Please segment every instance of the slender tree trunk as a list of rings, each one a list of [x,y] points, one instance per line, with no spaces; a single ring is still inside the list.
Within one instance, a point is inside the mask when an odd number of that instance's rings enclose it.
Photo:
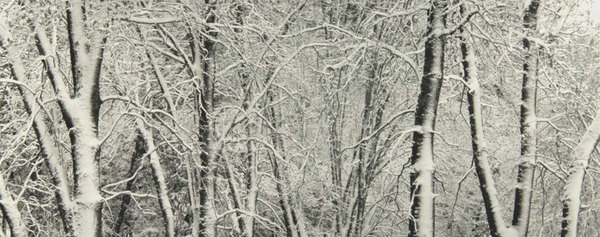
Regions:
[[[130,167],[126,177],[130,177],[134,176],[139,167],[142,163],[142,158],[146,152],[143,135],[142,137],[138,130],[138,134],[134,141],[135,145],[134,152],[131,158]],[[121,205],[115,226],[115,233],[119,233],[125,236],[125,233],[122,233],[123,224],[128,225],[126,217],[126,212],[128,208],[131,201],[131,195],[123,195],[121,201]],[[126,184],[126,190],[132,190],[136,179],[130,179]]]
[[[254,236],[254,216],[252,216],[256,214],[256,204],[258,197],[258,166],[257,159],[256,155],[252,154],[252,144],[249,142],[247,142],[248,157],[249,165],[248,163],[249,171],[249,177],[248,179],[249,183],[248,187],[247,206],[248,211],[251,215],[246,215],[244,235],[248,237]]]
[[[464,27],[460,27],[460,44],[463,60],[463,68],[464,78],[468,86],[468,101],[470,128],[472,140],[473,158],[486,212],[491,235],[496,237],[505,236],[511,236],[503,218],[502,208],[498,196],[485,145],[486,143],[483,132],[483,127],[481,107],[481,91],[477,75],[476,55],[472,48],[468,42],[469,36]],[[464,13],[466,7],[462,4],[460,9],[462,17],[465,17]]]
[[[582,189],[584,178],[592,153],[596,147],[600,139],[600,113],[598,113],[578,144],[575,148],[573,154],[574,160],[570,168],[566,183],[563,189],[563,196],[562,198],[563,208],[561,236],[566,237],[573,237],[577,236],[578,215],[580,210]]]
[[[198,230],[200,236],[216,236],[216,216],[214,208],[214,194],[215,190],[214,169],[214,145],[213,122],[210,117],[214,107],[214,72],[212,68],[215,55],[214,42],[208,38],[203,38],[201,44],[194,43],[193,53],[194,55],[194,69],[192,69],[194,76],[199,77],[198,100],[197,98],[198,109],[199,139],[201,151],[200,156],[200,162],[201,166],[198,173],[199,185],[199,205],[200,209],[199,216],[200,221]],[[214,23],[216,19],[214,11],[214,4],[208,0],[204,3],[208,5],[208,10],[206,20],[207,24]],[[216,37],[216,33],[211,31],[211,27],[207,27],[203,30],[212,37]]]
[[[144,138],[147,148],[146,147],[147,152],[150,152],[150,164],[152,171],[154,180],[156,184],[159,201],[160,206],[164,221],[165,229],[166,236],[175,236],[174,227],[174,217],[172,209],[168,195],[168,188],[166,182],[164,171],[160,162],[160,157],[158,156],[158,152],[155,147],[152,132],[145,128],[142,121],[138,121],[138,128],[140,132]]]
[[[536,142],[537,144],[536,131],[537,122],[536,113],[537,66],[536,47],[527,37],[523,37],[523,44],[524,55],[523,72],[524,70],[521,95],[522,102],[520,115],[521,137],[521,152],[520,163],[518,169],[517,186],[516,190],[512,225],[517,229],[520,236],[527,236],[534,175],[536,156]],[[527,7],[523,18],[524,28],[529,35],[536,30],[537,22],[537,13],[540,2],[539,0],[532,0]]]
[[[276,188],[279,198],[279,203],[283,213],[283,217],[284,225],[286,229],[286,233],[288,237],[298,237],[298,232],[293,212],[289,202],[289,197],[285,194],[284,185],[284,179],[282,178],[279,164],[278,159],[281,157],[277,157],[273,151],[273,155],[269,154],[269,155],[273,169],[273,173],[276,180]],[[267,119],[269,119],[271,123],[270,126],[272,129],[271,139],[273,143],[275,149],[282,154],[286,153],[283,149],[283,142],[280,137],[277,130],[279,126],[275,109],[272,107],[267,108],[267,109]],[[275,102],[274,95],[272,91],[267,92],[268,101],[271,103]]]
[[[362,230],[362,226],[367,195],[366,172],[365,168],[366,168],[371,153],[368,145],[371,141],[364,141],[359,145],[357,154],[358,160],[356,171],[357,187],[356,214],[353,219],[353,223],[351,225],[354,229],[346,231],[349,235],[351,233],[355,236],[359,236]],[[372,130],[371,116],[374,104],[373,98],[374,94],[376,68],[377,62],[370,62],[376,65],[370,66],[368,78],[366,84],[364,103],[364,108],[362,114],[362,119],[361,134],[358,140],[361,140],[370,134]]]
[[[3,177],[0,174],[0,209],[2,209],[3,219],[7,221],[10,229],[11,236],[16,237],[24,237],[28,236],[27,231],[24,224],[16,201],[12,197],[10,193],[6,188],[6,184]]]
[[[254,236],[254,230],[256,210],[256,204],[258,196],[258,178],[257,174],[258,170],[257,161],[257,157],[253,153],[252,145],[251,141],[246,141],[246,152],[242,158],[242,160],[247,160],[247,172],[246,179],[247,197],[246,208],[250,215],[245,215],[243,222],[240,222],[239,225],[244,227],[242,235],[245,236],[250,237]],[[242,107],[243,111],[247,111],[249,106],[249,101],[251,101],[251,90],[252,86],[250,83],[249,75],[246,71],[246,63],[241,63],[240,68],[241,86],[244,91],[244,97],[242,103]],[[236,8],[236,21],[240,28],[234,30],[237,33],[242,33],[244,29],[240,29],[244,26],[244,17],[246,10],[244,3],[239,3]],[[245,128],[246,136],[251,137],[251,130],[248,125]],[[246,123],[250,123],[250,118],[246,118]],[[236,40],[241,41],[243,40],[236,37]],[[243,61],[243,57],[241,54],[240,57]]]
[[[437,108],[443,75],[444,57],[444,37],[440,34],[445,28],[445,14],[447,3],[445,0],[434,0],[431,8],[429,14],[428,38],[425,44],[425,59],[422,79],[415,117],[415,125],[421,127],[421,131],[413,133],[413,143],[412,152],[410,160],[411,168],[410,180],[411,186],[410,190],[411,216],[409,220],[409,236],[417,236],[421,237],[434,236],[434,203],[433,176],[434,171],[433,150],[433,142],[435,123]]]
[[[168,189],[165,176],[164,171],[160,162],[160,158],[154,144],[154,140],[152,132],[146,128],[142,120],[138,118],[137,125],[138,129],[143,137],[146,145],[146,149],[149,153],[150,159],[150,164],[152,171],[154,180],[156,184],[159,202],[164,221],[164,225],[165,231],[166,236],[175,237],[174,216],[172,208],[171,203],[168,196]]]

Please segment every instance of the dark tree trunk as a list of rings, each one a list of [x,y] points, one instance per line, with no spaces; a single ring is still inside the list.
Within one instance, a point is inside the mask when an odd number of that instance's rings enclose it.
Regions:
[[[521,153],[520,162],[518,167],[517,186],[515,196],[513,219],[512,223],[521,236],[527,236],[532,195],[533,182],[536,158],[536,142],[537,144],[536,131],[537,122],[536,113],[537,66],[536,46],[526,37],[536,30],[537,26],[537,12],[540,4],[540,0],[532,0],[527,8],[523,18],[523,26],[527,33],[523,40],[524,61],[523,66],[523,75],[521,95],[520,120],[521,144]]]
[[[445,28],[445,14],[447,3],[445,0],[434,0],[430,10],[428,20],[429,24],[427,33],[428,38],[425,44],[425,57],[423,73],[415,116],[415,125],[421,127],[421,131],[413,133],[413,141],[412,152],[410,160],[411,168],[410,180],[411,186],[410,190],[411,212],[412,217],[409,220],[409,236],[434,236],[434,201],[433,178],[434,169],[433,152],[433,142],[435,123],[437,108],[443,75],[444,57],[444,36],[440,34]]]

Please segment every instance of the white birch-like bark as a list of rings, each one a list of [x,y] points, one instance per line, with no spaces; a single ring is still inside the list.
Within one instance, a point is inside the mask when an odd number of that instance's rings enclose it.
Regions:
[[[562,199],[563,207],[563,214],[561,236],[566,237],[573,237],[577,236],[578,215],[580,210],[582,189],[584,178],[592,153],[596,147],[600,139],[600,111],[598,113],[578,144],[575,148],[573,154],[574,161],[572,162],[567,180],[563,189],[563,195]]]

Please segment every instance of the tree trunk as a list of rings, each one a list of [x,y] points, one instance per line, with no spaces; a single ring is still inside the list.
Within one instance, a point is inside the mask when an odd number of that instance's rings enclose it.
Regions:
[[[154,140],[152,132],[146,128],[144,122],[138,118],[137,125],[141,135],[142,135],[146,144],[146,151],[150,153],[150,164],[158,195],[159,203],[161,208],[161,212],[164,220],[165,235],[169,237],[175,237],[174,216],[172,208],[171,203],[168,196],[168,189],[165,176],[164,171],[160,162],[157,149],[154,144]]]
[[[537,66],[536,48],[528,38],[524,36],[523,41],[524,58],[523,69],[524,72],[522,84],[521,99],[520,123],[521,129],[521,152],[520,163],[518,169],[517,186],[516,190],[512,225],[517,229],[520,236],[527,236],[534,175],[536,158],[536,142],[537,144],[536,131],[537,122],[536,113]],[[540,2],[537,0],[531,0],[523,18],[524,28],[529,35],[536,30],[537,22],[537,13]]]
[[[481,107],[481,91],[477,75],[477,59],[474,51],[468,42],[469,36],[464,27],[460,27],[460,45],[462,54],[464,79],[468,87],[468,104],[470,128],[472,140],[473,158],[481,192],[483,199],[491,235],[495,237],[506,236],[511,236],[508,232],[509,230],[504,222],[501,204],[499,200],[485,145],[486,143],[483,132],[483,127]],[[462,17],[466,17],[464,14],[466,7],[462,4],[460,9]]]
[[[0,31],[0,46],[4,47],[9,61],[12,75],[15,81],[19,83],[19,91],[23,98],[23,102],[26,110],[29,116],[33,116],[33,127],[36,134],[42,151],[53,178],[53,183],[56,187],[56,197],[59,211],[65,233],[70,233],[71,225],[68,213],[68,204],[70,200],[70,189],[68,185],[66,173],[60,163],[60,151],[58,146],[54,142],[51,134],[44,120],[44,113],[40,113],[41,107],[36,100],[32,92],[28,91],[24,83],[28,80],[24,65],[18,53],[10,43],[11,39],[11,35],[5,19],[0,15],[0,28],[4,29]],[[9,225],[13,234],[19,234],[22,224],[22,220],[17,220],[17,215],[20,219],[20,213],[10,212],[15,210],[19,212],[18,208],[10,208],[13,204],[9,201],[4,215],[10,218]],[[10,199],[8,191],[0,194],[1,198]],[[0,188],[4,189],[6,187],[2,184]],[[25,232],[23,236],[28,234]]]
[[[142,137],[138,130],[138,134],[134,141],[135,145],[135,149],[133,154],[131,158],[130,167],[126,177],[130,177],[134,176],[139,167],[142,163],[142,158],[146,152],[143,135]],[[122,235],[127,235],[124,233],[122,233],[123,224],[128,225],[125,215],[131,201],[131,195],[123,195],[121,201],[121,205],[115,226],[115,233],[118,233]],[[126,190],[132,190],[134,185],[135,179],[130,179],[126,184]]]
[[[35,122],[36,131],[48,158],[48,163],[54,177],[54,181],[57,185],[57,194],[60,212],[63,217],[64,228],[68,235],[81,236],[102,236],[102,227],[101,218],[103,198],[100,193],[98,170],[98,159],[100,153],[98,135],[98,125],[100,104],[99,83],[103,52],[103,48],[96,45],[91,45],[84,32],[85,25],[83,13],[83,1],[73,1],[68,3],[67,16],[67,28],[69,39],[69,46],[71,57],[71,66],[73,86],[73,94],[69,96],[69,91],[63,74],[58,73],[57,65],[48,63],[45,65],[48,72],[48,76],[54,88],[64,120],[68,130],[71,143],[71,153],[73,161],[73,178],[74,196],[70,198],[70,190],[64,170],[58,157],[60,151],[51,139],[51,135],[41,118]],[[40,53],[45,56],[54,56],[53,50],[47,40],[45,33],[40,26],[36,26],[36,36]],[[13,74],[17,80],[23,81],[27,79],[25,70],[17,52],[13,52],[8,54],[12,61]],[[34,97],[25,93],[25,99],[30,106],[36,106]],[[6,32],[9,27],[3,27],[2,41],[5,45],[10,35]],[[105,43],[107,38],[103,38],[101,44]]]
[[[411,167],[410,182],[411,183],[410,194],[411,217],[409,219],[409,236],[417,236],[421,237],[430,236],[434,236],[434,201],[433,178],[434,169],[433,152],[433,142],[435,123],[437,108],[443,75],[444,53],[444,37],[441,33],[445,27],[445,14],[447,3],[445,0],[434,0],[430,10],[428,20],[429,24],[427,33],[428,38],[425,44],[425,59],[422,79],[415,117],[415,125],[421,127],[421,131],[413,133],[413,143],[412,152],[410,160]]]
[[[561,236],[566,237],[573,237],[577,236],[578,215],[580,210],[582,189],[585,173],[589,163],[590,157],[597,145],[600,139],[600,111],[594,119],[591,125],[587,129],[581,140],[575,148],[573,154],[574,160],[570,168],[566,183],[563,189],[563,196],[562,198],[563,208]]]
[[[1,218],[8,222],[10,229],[11,236],[16,237],[24,237],[28,236],[27,231],[23,222],[21,216],[17,203],[6,188],[6,182],[5,184],[4,179],[0,174],[0,209],[2,210],[3,218]]]
[[[98,160],[100,153],[98,135],[98,124],[100,104],[99,91],[99,84],[100,68],[103,50],[99,47],[90,52],[89,47],[91,46],[89,40],[85,35],[84,8],[82,1],[71,1],[67,13],[67,24],[74,91],[74,97],[70,99],[60,98],[66,102],[64,114],[67,127],[70,127],[71,150],[73,162],[74,195],[73,218],[73,230],[75,236],[102,236],[102,197],[100,193],[98,170]]]
[[[198,230],[200,236],[216,236],[216,216],[214,208],[214,194],[215,190],[214,167],[213,163],[215,158],[213,146],[214,140],[213,122],[210,117],[214,107],[214,72],[212,68],[215,55],[214,43],[211,39],[204,37],[200,43],[194,43],[193,52],[194,62],[193,75],[199,78],[197,85],[199,85],[198,94],[197,105],[199,132],[199,139],[201,151],[200,156],[200,162],[201,166],[198,173],[199,184],[199,207],[201,208],[199,214],[199,226]],[[208,10],[206,19],[206,23],[210,24],[215,22],[216,18],[214,11],[215,5],[208,0],[204,0],[208,6]],[[211,28],[207,26],[203,31],[212,37],[216,37],[216,32],[211,32]]]

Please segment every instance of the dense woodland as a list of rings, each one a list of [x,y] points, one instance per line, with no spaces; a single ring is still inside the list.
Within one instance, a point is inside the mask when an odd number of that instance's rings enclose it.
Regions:
[[[600,96],[599,19],[591,0],[482,0],[85,0],[0,0],[0,225],[3,236],[291,236],[574,236],[597,236],[600,226],[600,162],[596,145],[600,137]]]

